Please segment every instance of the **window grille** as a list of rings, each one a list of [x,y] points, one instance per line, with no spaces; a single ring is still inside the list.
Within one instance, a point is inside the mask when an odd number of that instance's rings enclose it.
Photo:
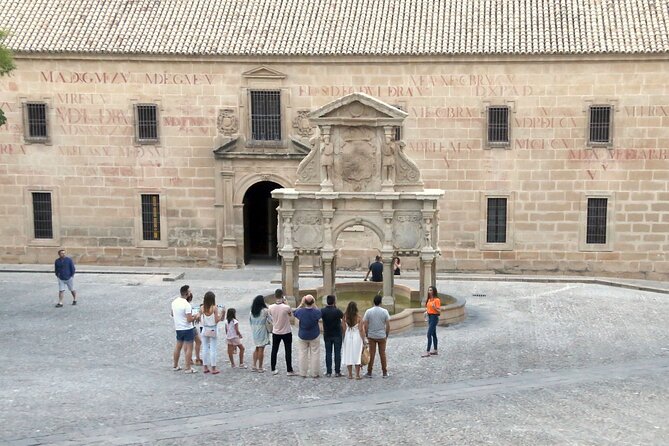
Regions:
[[[256,141],[281,141],[281,92],[273,90],[259,90],[250,92],[251,106],[251,123],[252,139]]]
[[[608,105],[599,105],[595,106],[590,106],[589,133],[589,141],[593,144],[607,144],[611,143],[611,127],[612,107]]]
[[[53,232],[52,209],[51,193],[47,192],[32,192],[33,210],[34,236],[35,239],[53,239]]]
[[[143,240],[148,241],[157,241],[161,240],[160,225],[160,204],[159,195],[155,194],[141,194],[142,218],[142,224]]]
[[[26,114],[25,121],[26,132],[25,137],[27,141],[48,141],[47,109],[47,104],[39,102],[29,102],[25,104],[25,110]]]
[[[153,104],[136,104],[135,109],[136,137],[139,143],[150,143],[158,141],[158,116],[157,105]]]
[[[487,243],[506,243],[507,208],[507,198],[488,198],[487,203]]]
[[[588,198],[587,213],[587,220],[586,243],[589,244],[606,244],[607,220],[607,216],[608,198]]]
[[[490,106],[487,110],[487,125],[488,143],[492,145],[505,145],[509,143],[509,106]]]

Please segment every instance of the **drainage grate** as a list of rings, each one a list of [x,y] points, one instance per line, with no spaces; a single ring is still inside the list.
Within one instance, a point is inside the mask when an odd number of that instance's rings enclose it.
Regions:
[[[472,294],[473,297],[486,297],[486,294],[476,293]]]

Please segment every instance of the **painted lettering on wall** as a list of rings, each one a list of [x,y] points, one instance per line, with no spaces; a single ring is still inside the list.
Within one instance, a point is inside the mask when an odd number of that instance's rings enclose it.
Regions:
[[[414,106],[409,106],[408,111],[409,115],[420,118],[446,118],[457,119],[462,118],[464,119],[481,118],[481,110],[473,107],[461,107],[457,106],[451,107]]]
[[[511,85],[515,84],[514,76],[509,74],[497,75],[477,75],[455,74],[440,74],[436,75],[410,75],[409,79],[412,85],[416,86],[425,87],[470,86],[502,85],[506,84]]]
[[[24,145],[16,144],[0,144],[0,154],[5,155],[9,155],[26,154],[25,146]]]
[[[54,83],[87,84],[124,84],[128,83],[130,74],[126,72],[96,72],[56,71],[40,71],[40,78],[43,82]]]
[[[94,94],[72,93],[60,93],[55,95],[55,102],[60,104],[83,105],[104,105],[108,103],[108,98],[101,94]]]
[[[623,107],[624,112],[627,117],[669,117],[669,105],[656,105],[654,106],[627,106]]]
[[[398,85],[388,86],[344,86],[331,85],[327,86],[298,86],[298,96],[318,96],[339,97],[358,92],[378,97],[412,97],[427,96],[431,94],[429,88],[416,86],[402,86]]]
[[[669,160],[669,149],[656,149],[626,148],[624,149],[591,149],[569,150],[568,155],[568,160],[573,161],[625,161],[648,160]]]
[[[208,85],[212,85],[213,81],[213,75],[205,74],[186,74],[162,72],[163,73],[146,73],[144,78],[146,83],[152,84],[173,85],[200,85],[204,84]]]
[[[126,115],[126,111],[122,109],[95,109],[67,107],[56,107],[55,111],[56,115],[56,121],[58,124],[103,125],[129,125],[133,121]]]

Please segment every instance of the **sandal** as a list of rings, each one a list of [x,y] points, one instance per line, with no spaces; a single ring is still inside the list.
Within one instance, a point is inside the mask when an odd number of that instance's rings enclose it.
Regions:
[[[425,353],[420,356],[423,358],[429,357],[432,355],[428,352]]]
[[[437,356],[438,354],[438,352],[436,351],[428,353],[432,356]]]
[[[210,373],[212,372],[208,369],[206,369],[202,372],[206,374],[208,373]]]
[[[182,369],[181,367],[177,366],[178,367],[173,367],[172,371],[181,371]]]
[[[244,364],[240,364],[237,368],[241,369],[245,369],[248,367]]]
[[[186,374],[194,374],[198,372],[198,370],[194,369],[190,368],[192,369],[187,369],[183,372]]]
[[[210,372],[212,373],[210,374],[215,375],[220,373],[220,371],[218,370],[214,370]]]
[[[62,305],[64,304],[58,303],[54,306],[57,308],[60,308],[64,306]]]

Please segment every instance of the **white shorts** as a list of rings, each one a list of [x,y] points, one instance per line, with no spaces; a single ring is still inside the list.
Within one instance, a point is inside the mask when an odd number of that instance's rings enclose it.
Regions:
[[[69,278],[71,279],[66,280],[62,280],[58,277],[59,288],[59,292],[64,292],[68,288],[70,292],[74,291],[73,281],[73,277]]]

